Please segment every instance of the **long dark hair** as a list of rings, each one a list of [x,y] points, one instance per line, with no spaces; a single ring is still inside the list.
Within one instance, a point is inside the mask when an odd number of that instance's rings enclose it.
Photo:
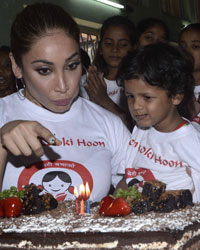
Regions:
[[[12,25],[11,30],[11,50],[18,66],[22,66],[22,56],[30,50],[32,44],[39,38],[47,34],[53,30],[58,29],[62,29],[70,36],[79,44],[79,34],[80,32],[78,26],[71,16],[63,9],[56,5],[48,3],[37,3],[28,6],[19,13],[16,17]]]

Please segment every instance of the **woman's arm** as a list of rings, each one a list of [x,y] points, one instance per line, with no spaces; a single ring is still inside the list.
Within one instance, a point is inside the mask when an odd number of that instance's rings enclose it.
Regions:
[[[1,134],[0,141],[3,146],[10,152],[14,155],[17,156],[22,155],[29,156],[33,153],[39,157],[43,155],[44,153],[43,147],[41,143],[41,140],[43,140],[50,144],[60,145],[61,143],[48,129],[44,127],[39,123],[34,121],[30,121],[16,120],[17,121],[12,121],[5,124],[1,129],[0,134]]]
[[[47,128],[43,127],[40,123],[33,121],[29,121],[15,120],[17,121],[12,121],[5,124],[0,130],[0,188],[1,190],[3,177],[6,161],[7,155],[7,151],[11,152],[14,156],[22,155],[29,156],[33,154],[33,153],[39,157],[43,155],[44,153],[43,147],[40,140],[43,140],[50,144],[60,145],[61,143]]]

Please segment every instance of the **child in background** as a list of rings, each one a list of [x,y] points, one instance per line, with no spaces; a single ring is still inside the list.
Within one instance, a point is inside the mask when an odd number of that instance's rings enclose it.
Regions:
[[[200,160],[199,156],[200,140],[200,134],[182,115],[183,105],[186,109],[191,110],[193,104],[192,100],[194,85],[191,62],[186,59],[178,49],[163,43],[158,44],[149,45],[138,51],[127,56],[120,70],[120,77],[124,81],[125,89],[125,93],[128,99],[129,110],[137,125],[134,128],[129,144],[126,161],[121,165],[119,173],[125,173],[128,186],[138,183],[142,178],[142,183],[146,180],[151,180],[156,179],[166,184],[167,190],[191,189],[194,202],[200,201]]]
[[[195,80],[195,87],[194,91],[195,99],[195,111],[193,120],[193,124],[199,129],[200,129],[200,23],[194,23],[187,26],[183,29],[181,30],[179,38],[179,43],[180,47],[187,51],[193,58],[194,62],[193,76]]]
[[[169,38],[169,30],[167,26],[161,19],[153,18],[148,18],[146,19],[142,19],[138,24],[136,28],[137,34],[137,45],[138,47],[142,47],[147,45],[156,43],[161,42],[168,42]]]
[[[0,47],[0,97],[3,97],[11,94],[15,92],[16,92],[14,76],[11,67],[11,62],[9,56],[10,48],[7,46],[4,45]]]
[[[128,111],[127,102],[125,97],[123,88],[117,84],[116,79],[118,71],[119,66],[122,60],[127,54],[127,52],[131,51],[134,47],[136,38],[135,27],[131,21],[125,17],[121,16],[113,16],[104,21],[104,22],[100,32],[100,39],[99,44],[93,64],[93,66],[90,66],[88,72],[87,83],[85,87],[84,84],[81,80],[81,96],[90,100],[98,104],[108,110],[119,116],[126,125],[130,130],[132,127],[132,120]]]

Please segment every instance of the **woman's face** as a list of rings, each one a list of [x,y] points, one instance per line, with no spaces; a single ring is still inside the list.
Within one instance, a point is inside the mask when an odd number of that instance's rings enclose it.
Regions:
[[[138,45],[139,47],[143,47],[150,44],[155,44],[159,42],[163,42],[166,41],[166,33],[162,25],[158,24],[156,24],[147,29],[141,34],[139,38]]]
[[[32,46],[28,53],[24,54],[22,57],[22,69],[15,65],[13,66],[16,77],[20,78],[23,77],[26,86],[25,91],[25,96],[31,101],[55,113],[63,113],[69,110],[74,100],[77,96],[79,92],[79,82],[81,75],[82,68],[80,59],[79,46],[74,39],[61,30],[54,30],[46,35],[37,40]]]

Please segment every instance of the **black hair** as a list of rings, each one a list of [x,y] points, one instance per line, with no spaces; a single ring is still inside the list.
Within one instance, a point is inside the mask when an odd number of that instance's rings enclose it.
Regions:
[[[57,175],[63,182],[68,183],[72,183],[71,177],[66,173],[62,171],[51,171],[44,175],[43,179],[42,180],[42,184],[43,182],[47,182],[51,181],[56,178]]]
[[[183,32],[187,31],[192,30],[199,32],[200,32],[200,23],[193,23],[188,25],[182,29],[181,30],[179,36],[179,40]]]
[[[91,63],[91,62],[90,58],[88,54],[84,49],[80,48],[80,54],[83,67],[83,74],[85,74],[89,67]]]
[[[163,20],[156,18],[151,17],[149,18],[143,19],[138,23],[136,28],[137,36],[137,40],[139,40],[140,36],[148,29],[156,25],[158,25],[162,26],[162,27],[165,32],[165,38],[167,42],[169,39],[169,29],[165,22]]]
[[[107,65],[104,59],[102,54],[100,53],[102,41],[104,37],[105,33],[110,26],[120,26],[124,27],[129,35],[130,39],[131,45],[134,46],[136,42],[136,32],[134,23],[131,20],[124,16],[116,15],[110,17],[104,21],[100,31],[100,39],[98,45],[98,46],[95,57],[93,63],[97,68],[98,71],[104,73],[104,76],[108,75],[109,72],[108,71]]]
[[[120,81],[135,79],[141,79],[149,84],[166,90],[169,96],[174,96],[177,94],[183,94],[184,96],[182,102],[178,106],[178,110],[181,116],[192,119],[192,113],[194,109],[193,99],[194,95],[194,88],[195,82],[192,74],[193,66],[190,61],[180,49],[170,45],[163,43],[158,43],[145,46],[144,48],[138,49],[133,52],[129,53],[124,59],[121,64],[118,74],[118,78],[120,78]]]
[[[12,25],[10,39],[11,37],[11,50],[18,66],[22,66],[22,56],[29,51],[33,43],[46,34],[47,34],[53,30],[58,29],[62,29],[70,36],[79,44],[79,35],[80,31],[78,26],[71,16],[62,8],[57,5],[48,3],[34,3],[36,4],[29,5],[20,12],[16,17]]]
[[[10,47],[6,45],[1,45],[0,47],[0,51],[3,51],[4,53],[4,51],[9,53],[10,51]]]

